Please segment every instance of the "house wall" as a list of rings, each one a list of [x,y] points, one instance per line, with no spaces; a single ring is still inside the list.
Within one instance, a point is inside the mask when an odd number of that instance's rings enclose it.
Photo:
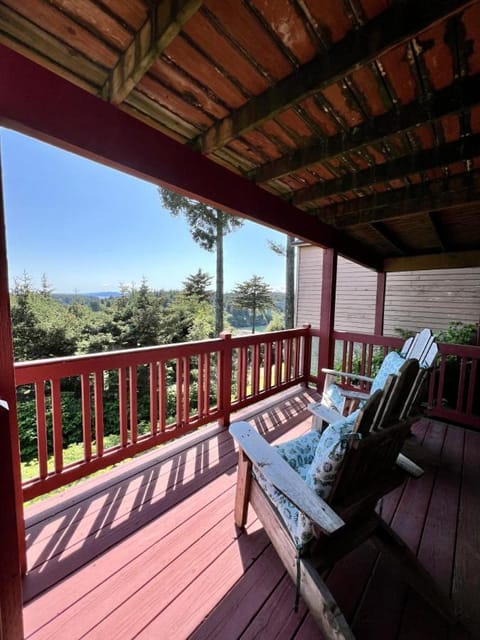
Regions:
[[[466,268],[411,272],[387,273],[386,288],[384,334],[395,336],[397,328],[417,331],[425,326],[435,331],[445,330],[452,321],[456,320],[466,323],[478,323],[480,318],[480,268]],[[376,290],[376,274],[372,271],[339,257],[338,263],[335,329],[341,331],[353,331],[373,334]],[[309,323],[314,327],[319,327],[320,309],[320,291],[323,249],[310,245],[299,245],[297,257],[296,325]]]

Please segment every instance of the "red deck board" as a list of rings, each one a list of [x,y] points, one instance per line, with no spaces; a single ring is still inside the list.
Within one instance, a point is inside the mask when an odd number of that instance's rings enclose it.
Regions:
[[[302,602],[298,614],[293,611],[295,589],[251,510],[247,532],[239,535],[232,522],[236,456],[228,435],[221,433],[156,465],[154,460],[138,464],[138,472],[114,470],[111,489],[104,485],[109,475],[90,481],[87,490],[72,489],[72,498],[65,494],[66,512],[62,515],[60,498],[49,500],[44,518],[38,505],[32,509],[30,542],[34,555],[48,559],[26,578],[27,596],[39,592],[24,608],[27,639],[60,638],[188,638],[293,638],[300,640],[322,637]],[[390,494],[383,502],[383,517],[399,532],[443,585],[453,584],[453,596],[470,627],[480,631],[480,616],[477,610],[480,515],[477,508],[480,479],[480,435],[442,424],[425,422],[415,427],[417,437],[411,441],[412,456],[427,469],[425,476]],[[349,620],[353,615],[356,638],[446,638],[446,627],[423,601],[407,589],[369,545],[361,546],[330,571],[327,582]],[[265,411],[250,420],[269,438],[290,439],[310,427],[310,419],[302,409],[310,399],[305,393],[299,400]],[[103,494],[119,498],[107,506]],[[449,635],[452,640],[464,638],[457,630]],[[53,542],[45,534],[52,529],[57,532]],[[88,514],[84,523],[78,514]]]

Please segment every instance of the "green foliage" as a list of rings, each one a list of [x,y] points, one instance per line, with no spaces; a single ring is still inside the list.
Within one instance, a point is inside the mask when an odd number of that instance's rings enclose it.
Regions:
[[[223,259],[223,237],[243,225],[243,219],[225,213],[218,209],[190,199],[162,188],[159,188],[160,197],[165,208],[174,216],[184,215],[189,223],[191,235],[195,242],[202,248],[210,252],[216,251],[216,280],[215,303],[215,331],[217,335],[223,330],[224,324],[223,314],[224,310]]]
[[[476,328],[474,324],[470,324],[454,321],[449,324],[446,330],[437,334],[436,339],[440,342],[454,344],[473,344],[474,342]]]
[[[212,278],[208,273],[204,272],[199,268],[198,271],[194,274],[189,275],[183,283],[185,295],[195,297],[200,301],[205,302],[209,302],[211,298],[211,292],[209,289],[212,279]]]
[[[285,328],[284,321],[281,314],[277,312],[272,313],[272,318],[264,331],[269,332],[282,330]]]
[[[252,333],[255,333],[256,319],[257,313],[274,307],[274,303],[270,287],[264,282],[262,277],[254,275],[251,279],[237,284],[233,292],[233,304],[239,308],[248,310],[251,314],[252,322]]]

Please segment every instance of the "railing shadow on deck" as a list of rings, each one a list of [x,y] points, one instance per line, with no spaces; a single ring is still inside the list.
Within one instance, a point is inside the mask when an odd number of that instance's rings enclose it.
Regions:
[[[215,433],[170,455],[159,450],[124,465],[99,477],[87,481],[84,488],[77,486],[66,490],[61,496],[49,499],[43,511],[41,505],[34,505],[33,516],[26,515],[29,570],[24,580],[24,600],[28,601],[63,578],[85,565],[110,548],[178,505],[184,500],[222,475],[228,475],[234,485],[237,458],[233,442],[227,431],[218,429]],[[268,440],[281,437],[306,417],[305,408],[313,395],[307,390],[300,390],[294,395],[253,415],[240,415],[239,419],[249,419]]]

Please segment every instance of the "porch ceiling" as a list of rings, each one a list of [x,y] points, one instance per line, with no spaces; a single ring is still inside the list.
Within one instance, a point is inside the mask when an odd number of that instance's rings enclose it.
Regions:
[[[0,5],[0,42],[124,112],[228,170],[223,174],[207,169],[213,180],[232,171],[245,185],[246,197],[259,199],[253,214],[245,205],[242,213],[325,246],[336,246],[343,254],[367,265],[386,270],[480,265],[480,0],[423,2],[384,0],[234,0],[127,1],[115,0],[1,0]],[[279,212],[272,214],[272,201],[261,190],[275,196]],[[200,198],[209,199],[197,189]]]

